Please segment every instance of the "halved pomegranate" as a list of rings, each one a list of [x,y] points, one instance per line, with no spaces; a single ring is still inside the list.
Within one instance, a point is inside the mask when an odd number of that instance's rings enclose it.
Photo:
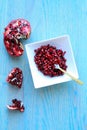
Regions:
[[[29,38],[30,37],[31,29],[30,23],[26,20],[22,19],[16,19],[18,20],[14,20],[9,23],[5,29],[4,36],[4,43],[8,53],[12,56],[17,56],[17,57],[22,55],[24,51],[22,43],[21,44],[20,39],[24,38],[25,39]]]
[[[7,105],[7,108],[11,110],[20,110],[18,111],[23,112],[25,108],[23,104],[20,100],[14,99],[12,101],[12,105]]]
[[[19,68],[16,68],[12,69],[12,70],[9,74],[7,78],[7,82],[11,84],[12,85],[14,85],[18,87],[19,88],[21,88],[23,79],[23,74],[21,69]]]

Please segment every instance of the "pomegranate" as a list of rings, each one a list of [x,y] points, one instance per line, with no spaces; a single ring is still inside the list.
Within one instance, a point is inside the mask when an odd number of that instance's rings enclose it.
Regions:
[[[7,78],[7,82],[11,84],[12,85],[14,85],[18,87],[19,88],[21,88],[23,79],[23,74],[21,69],[19,68],[16,68],[12,69]]]
[[[34,49],[35,53],[34,60],[38,69],[39,70],[45,75],[52,77],[57,76],[63,75],[63,71],[62,73],[60,70],[55,68],[55,64],[58,64],[61,68],[65,70],[67,69],[66,60],[64,56],[66,52],[61,50],[62,49],[57,49],[56,47],[49,44],[48,45],[44,45],[40,47],[35,50]]]
[[[12,100],[12,105],[7,105],[7,108],[11,110],[20,110],[18,111],[23,112],[25,108],[24,107],[23,103],[19,100],[15,99]]]
[[[6,48],[8,53],[12,56],[17,56],[17,57],[22,55],[24,51],[22,43],[21,44],[20,39],[24,38],[25,39],[29,38],[30,37],[31,29],[30,23],[26,20],[22,19],[18,19],[11,21],[7,26],[5,29],[4,34],[4,44]]]

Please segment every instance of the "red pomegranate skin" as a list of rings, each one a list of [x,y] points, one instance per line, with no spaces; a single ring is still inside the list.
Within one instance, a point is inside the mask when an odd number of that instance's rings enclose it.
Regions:
[[[28,39],[30,36],[31,32],[31,28],[30,24],[27,20],[23,19],[18,19],[11,21],[6,27],[4,33],[4,44],[8,53],[12,56],[17,56],[17,57],[22,55],[24,51],[22,43],[21,44],[20,39]]]

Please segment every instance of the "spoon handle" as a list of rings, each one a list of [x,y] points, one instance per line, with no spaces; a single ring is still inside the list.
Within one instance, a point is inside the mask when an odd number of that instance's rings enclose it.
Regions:
[[[82,85],[83,85],[83,82],[80,80],[76,78],[66,71],[59,67],[59,68],[62,72],[66,74],[79,84]]]

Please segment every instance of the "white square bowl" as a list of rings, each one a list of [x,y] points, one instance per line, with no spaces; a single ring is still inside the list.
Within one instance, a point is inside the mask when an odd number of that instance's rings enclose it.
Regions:
[[[34,61],[34,57],[35,53],[34,50],[38,48],[42,45],[46,45],[49,44],[55,46],[56,46],[57,49],[63,49],[61,50],[66,51],[65,57],[67,61],[66,63],[68,67],[67,70],[70,73],[77,78],[79,77],[78,74],[77,69],[74,58],[72,49],[70,39],[68,35],[63,35],[65,36],[59,36],[61,37],[54,38],[47,40],[37,42],[26,44],[28,45],[25,45],[26,50],[28,58],[29,63],[32,76],[34,85],[35,88],[39,88],[48,86],[61,83],[63,82],[70,81],[71,79],[71,78],[64,74],[63,76],[53,77],[51,77],[43,75],[43,73],[39,71],[38,70],[38,69]]]

